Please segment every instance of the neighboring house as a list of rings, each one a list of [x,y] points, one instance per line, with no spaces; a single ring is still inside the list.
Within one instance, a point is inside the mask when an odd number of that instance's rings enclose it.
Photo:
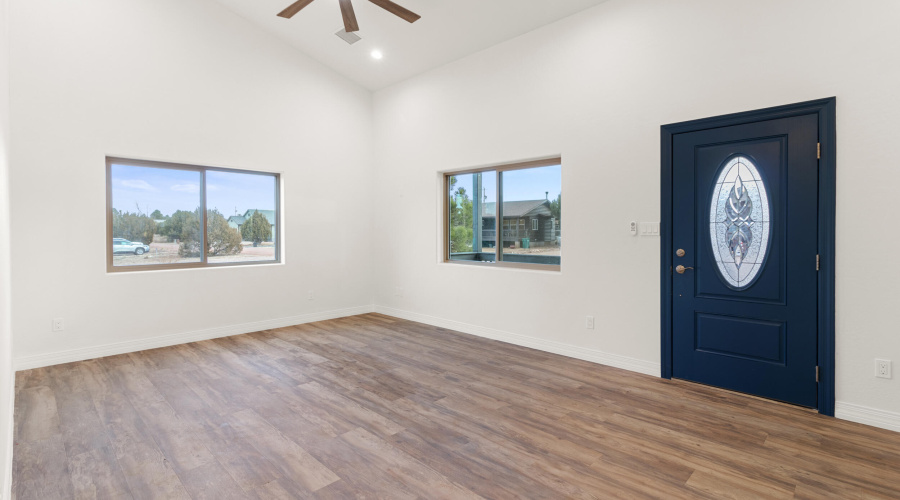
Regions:
[[[500,227],[504,246],[509,247],[513,246],[518,247],[526,243],[522,240],[527,239],[530,246],[543,246],[555,243],[557,234],[557,222],[552,216],[549,200],[537,200],[511,201],[503,203],[503,219]],[[497,240],[496,203],[491,202],[483,204],[482,227],[482,247],[495,247]]]
[[[276,232],[275,223],[275,210],[266,210],[250,209],[240,216],[236,215],[228,218],[228,222],[229,226],[240,231],[242,226],[255,212],[259,212],[266,217],[272,228],[272,238],[266,241],[273,241]]]

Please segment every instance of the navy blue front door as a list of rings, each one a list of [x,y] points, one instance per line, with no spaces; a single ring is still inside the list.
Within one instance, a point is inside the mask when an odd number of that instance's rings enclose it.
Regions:
[[[818,117],[812,114],[678,134],[673,139],[673,208],[672,349],[673,377],[680,378],[810,407],[817,407],[817,329]]]

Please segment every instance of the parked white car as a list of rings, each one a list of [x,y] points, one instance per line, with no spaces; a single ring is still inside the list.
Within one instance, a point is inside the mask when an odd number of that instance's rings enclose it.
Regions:
[[[113,254],[130,254],[141,255],[149,251],[150,247],[140,242],[132,242],[128,240],[120,238],[113,238]]]

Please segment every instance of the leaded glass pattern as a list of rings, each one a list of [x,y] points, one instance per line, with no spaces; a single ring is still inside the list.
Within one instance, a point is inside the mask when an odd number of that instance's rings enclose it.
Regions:
[[[745,289],[753,284],[763,267],[771,236],[770,205],[767,187],[754,163],[746,157],[740,156],[731,159],[721,168],[710,201],[710,238],[713,256],[721,278],[729,286],[737,290]]]

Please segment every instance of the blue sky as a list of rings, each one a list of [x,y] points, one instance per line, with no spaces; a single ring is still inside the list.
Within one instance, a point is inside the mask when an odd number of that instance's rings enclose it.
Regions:
[[[504,172],[504,200],[508,201],[545,199],[545,192],[549,190],[549,199],[554,201],[561,191],[561,166],[553,166]],[[482,175],[483,187],[487,196],[487,202],[496,202],[496,172],[489,172]],[[457,187],[465,187],[470,199],[472,198],[473,174],[457,175]]]
[[[149,214],[158,209],[167,216],[178,210],[193,211],[200,205],[200,173],[192,171],[121,165],[112,166],[112,181],[113,207],[120,211],[137,212],[140,205],[140,212]],[[235,214],[236,209],[241,215],[248,209],[275,210],[275,178],[272,176],[213,171],[207,171],[207,204],[209,208],[216,208],[227,217]]]

